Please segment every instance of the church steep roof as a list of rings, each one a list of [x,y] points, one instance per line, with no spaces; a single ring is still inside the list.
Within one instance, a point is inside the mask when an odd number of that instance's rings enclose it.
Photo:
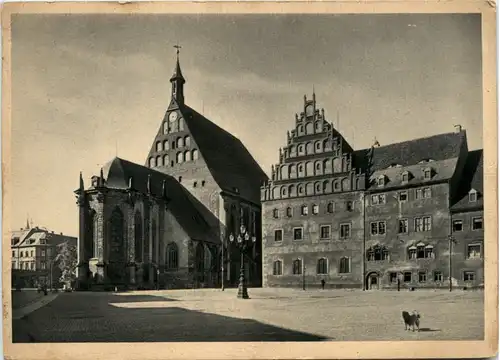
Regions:
[[[483,207],[483,149],[470,151],[467,156],[466,162],[463,169],[459,187],[455,202],[450,209],[455,210],[465,210],[471,208]],[[477,199],[474,203],[469,201],[469,190],[473,190],[477,191]]]
[[[260,203],[260,188],[263,183],[268,180],[267,176],[240,140],[212,122],[185,104],[180,108],[187,126],[195,142],[198,146],[201,154],[215,180],[223,191],[237,192],[242,197],[255,203]]]
[[[163,185],[164,180],[166,185],[166,193],[168,200],[168,208],[181,226],[191,239],[215,242],[217,238],[209,235],[211,231],[207,221],[204,217],[197,209],[198,206],[203,206],[196,198],[189,193],[176,179],[171,176],[132,162],[116,157],[102,168],[106,187],[116,189],[129,189],[129,179],[132,178],[132,185],[134,190],[144,194],[148,194],[148,176],[150,179],[150,188],[151,194],[158,197],[162,197]]]

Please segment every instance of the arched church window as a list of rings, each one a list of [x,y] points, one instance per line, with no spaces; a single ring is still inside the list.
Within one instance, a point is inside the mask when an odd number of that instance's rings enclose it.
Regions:
[[[184,139],[184,143],[186,147],[189,147],[190,145],[190,138],[189,136],[185,136]]]
[[[142,216],[140,212],[138,211],[137,210],[134,216],[134,242],[135,258],[135,262],[139,262],[138,263],[142,262],[143,241],[141,240],[143,239]]]
[[[309,155],[314,153],[314,144],[312,142],[308,142],[306,145],[306,154]]]
[[[110,253],[110,257],[116,262],[125,262],[124,233],[124,218],[123,214],[120,209],[116,207],[111,214],[110,221]]]
[[[283,186],[282,189],[282,197],[287,197],[288,193],[287,195],[287,190],[288,190],[286,186]]]
[[[187,161],[191,161],[191,152],[189,151],[185,151],[184,154],[184,161],[189,162]]]
[[[165,151],[169,150],[170,146],[169,145],[169,141],[167,140],[165,140],[163,144],[164,149]]]
[[[178,130],[178,124],[177,119],[172,119],[170,122],[170,132],[177,132]]]
[[[320,141],[316,141],[315,144],[315,152],[318,153],[322,152],[322,142]]]
[[[178,152],[176,155],[176,159],[177,163],[182,163],[183,161],[183,154],[182,152]]]
[[[184,129],[184,121],[181,117],[178,121],[179,121],[179,131],[183,131]]]
[[[153,263],[157,263],[157,255],[156,251],[157,247],[157,236],[156,231],[157,227],[156,225],[156,221],[153,219],[151,227],[151,232],[152,232],[151,236],[152,246],[152,261]]]
[[[156,159],[157,166],[162,166],[162,158],[161,156],[157,156]]]
[[[163,160],[163,162],[164,166],[168,166],[169,162],[169,155],[167,154],[168,155],[164,155]]]
[[[151,157],[149,161],[149,167],[151,168],[156,166],[156,162],[154,157]]]
[[[314,129],[313,124],[312,122],[308,122],[306,125],[306,134],[312,134],[314,133]]]
[[[192,160],[197,160],[198,158],[198,151],[197,149],[193,149],[192,152]]]
[[[298,147],[298,156],[301,156],[305,154],[304,150],[304,146],[303,144],[299,144]]]
[[[173,142],[172,140],[172,144],[171,148],[174,149],[176,148],[176,144],[175,139]]]
[[[176,140],[176,144],[177,148],[182,148],[184,146],[184,142],[183,138],[179,137]]]
[[[169,243],[167,247],[166,254],[166,268],[170,270],[173,270],[178,268],[178,248],[176,244],[174,243]]]
[[[162,144],[159,140],[156,144],[156,151],[161,151],[162,149]]]
[[[304,186],[301,184],[300,183],[297,187],[297,191],[299,196],[303,196],[304,194]]]

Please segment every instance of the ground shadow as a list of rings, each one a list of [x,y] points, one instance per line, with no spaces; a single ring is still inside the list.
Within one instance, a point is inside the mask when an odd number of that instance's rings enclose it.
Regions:
[[[438,332],[442,330],[438,329],[424,328],[420,328],[419,331],[420,332]]]
[[[93,296],[80,293],[76,294],[62,294],[52,302],[22,319],[13,321],[13,343],[66,342],[227,342],[250,341],[311,341],[334,340],[328,338],[266,324],[250,319],[236,318],[186,309],[174,305],[170,306],[155,307],[153,302],[174,300],[158,296],[142,295],[119,296],[112,294]],[[141,302],[143,307],[126,307],[133,302]]]

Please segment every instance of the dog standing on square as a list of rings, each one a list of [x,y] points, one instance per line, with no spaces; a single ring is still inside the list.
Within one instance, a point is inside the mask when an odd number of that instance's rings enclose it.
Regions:
[[[421,330],[419,328],[421,316],[420,315],[415,309],[411,314],[407,311],[402,311],[402,315],[405,325],[405,330],[410,330],[411,327],[413,332],[414,331],[416,326],[418,332],[419,331]]]

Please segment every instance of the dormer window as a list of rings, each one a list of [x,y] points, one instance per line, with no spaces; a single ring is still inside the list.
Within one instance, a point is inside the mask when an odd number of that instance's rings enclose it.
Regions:
[[[476,202],[477,200],[477,191],[475,189],[471,189],[469,192],[469,202]]]
[[[433,173],[431,168],[427,168],[425,169],[424,170],[424,180],[430,180],[432,177]]]
[[[398,168],[403,166],[397,163],[392,163],[387,167],[390,168]]]
[[[429,158],[427,159],[423,159],[417,164],[423,164],[427,163],[434,162],[434,160]]]
[[[407,171],[404,171],[401,176],[402,182],[403,184],[408,183],[411,178],[411,173]]]
[[[380,175],[377,179],[377,184],[380,188],[381,187],[385,186],[386,182],[386,178],[385,175]]]

